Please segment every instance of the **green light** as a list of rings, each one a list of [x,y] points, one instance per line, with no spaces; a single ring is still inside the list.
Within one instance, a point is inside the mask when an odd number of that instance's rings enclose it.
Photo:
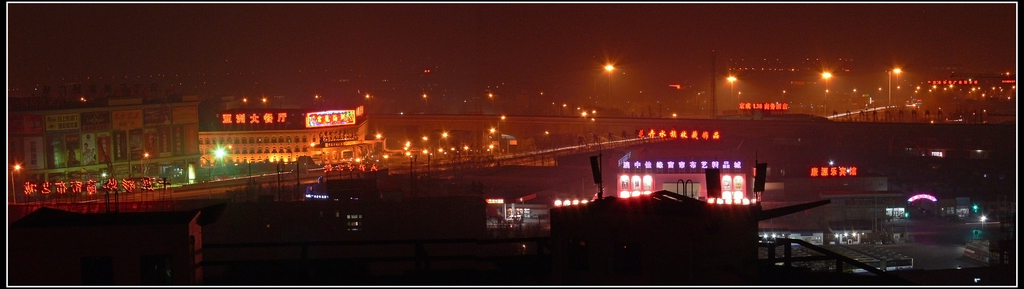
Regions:
[[[226,155],[226,151],[222,148],[217,148],[215,151],[215,157],[218,158],[222,158]]]
[[[978,210],[978,205],[976,204],[973,205],[973,209],[976,213]]]

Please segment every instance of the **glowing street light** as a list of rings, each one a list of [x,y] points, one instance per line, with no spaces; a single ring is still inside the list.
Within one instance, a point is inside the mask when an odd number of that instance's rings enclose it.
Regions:
[[[737,102],[738,104],[739,102],[738,97],[735,96],[734,89],[734,83],[737,79],[737,78],[733,76],[730,76],[726,79],[729,81],[730,85],[730,94],[736,98]]]
[[[832,76],[832,74],[828,72],[824,72],[822,75],[825,81],[825,93],[822,106],[825,111],[824,110],[824,114],[827,118],[827,106],[826,106],[828,91],[828,81]]]
[[[21,167],[20,164],[15,164],[12,171],[11,172],[11,181],[12,189],[11,191],[9,203],[15,203],[16,201],[15,192],[16,190],[14,177],[14,173],[20,171]]]
[[[608,73],[608,99],[610,102],[611,98],[611,83],[612,71],[614,70],[614,66],[610,64],[607,64],[604,68]]]
[[[889,82],[888,86],[888,98],[887,107],[891,106],[892,102],[891,101],[892,93],[891,86],[892,88],[891,81],[891,73],[896,73],[897,85],[898,88],[899,86],[899,74],[901,73],[901,69],[897,68],[895,68],[895,69],[887,71],[888,81]]]

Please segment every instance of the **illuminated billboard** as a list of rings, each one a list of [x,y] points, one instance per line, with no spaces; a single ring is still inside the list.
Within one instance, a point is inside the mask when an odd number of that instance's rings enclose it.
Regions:
[[[214,120],[220,126],[220,130],[236,131],[259,130],[277,130],[300,129],[305,127],[300,123],[304,111],[291,109],[233,109],[219,112]],[[183,120],[187,121],[192,116],[179,114]]]
[[[857,167],[827,166],[819,167],[811,167],[810,174],[811,177],[834,177],[857,176]]]
[[[641,129],[637,130],[637,137],[642,138],[646,137],[653,138],[674,138],[679,139],[702,140],[719,140],[721,136],[718,131],[710,131],[704,130],[700,131],[696,130],[680,130],[678,133],[675,128],[666,131],[665,129],[656,129],[652,128],[648,130]]]
[[[334,111],[311,112],[306,114],[305,128],[326,127],[335,126],[354,125],[356,122],[356,110],[332,110]]]
[[[781,111],[788,110],[788,103],[739,103],[739,110],[760,110]]]

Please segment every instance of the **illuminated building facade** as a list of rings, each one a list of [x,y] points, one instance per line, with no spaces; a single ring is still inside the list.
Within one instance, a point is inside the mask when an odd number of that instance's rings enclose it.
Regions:
[[[231,109],[218,112],[216,130],[199,132],[199,149],[202,154],[200,162],[203,167],[253,163],[285,163],[294,162],[303,157],[309,157],[318,164],[334,164],[346,162],[357,162],[371,153],[376,140],[366,141],[367,130],[362,106],[354,110],[308,111],[297,109]]]
[[[105,186],[112,189],[133,191],[148,190],[163,183],[180,184],[190,179],[193,174],[192,166],[201,154],[198,147],[198,102],[187,97],[184,101],[146,103],[140,98],[112,99],[108,101],[81,102],[80,108],[51,110],[24,110],[16,108],[8,111],[8,151],[10,170],[8,190],[14,193],[8,196],[16,202],[92,197]]]
[[[744,170],[744,163],[738,160],[730,161],[688,159],[684,160],[631,160],[625,158],[620,161],[615,195],[621,198],[635,197],[663,190],[701,200],[728,201],[742,204],[745,199],[748,205],[754,199],[751,193],[751,182],[746,181],[747,174]],[[705,172],[708,169],[718,169],[720,175],[716,178],[721,184],[722,195],[713,194],[709,195]]]

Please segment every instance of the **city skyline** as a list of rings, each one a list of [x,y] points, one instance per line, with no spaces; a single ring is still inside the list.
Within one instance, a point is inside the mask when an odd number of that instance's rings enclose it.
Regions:
[[[674,96],[671,84],[697,92],[710,90],[713,75],[727,75],[730,61],[745,59],[776,59],[783,63],[809,60],[819,62],[822,70],[839,69],[846,59],[861,71],[878,70],[882,82],[886,68],[903,67],[907,78],[941,68],[956,67],[972,73],[1016,73],[1015,4],[995,2],[978,4],[952,3],[858,4],[815,3],[803,4],[666,3],[662,4],[529,4],[507,3],[354,4],[344,3],[306,4],[207,4],[185,3],[155,4],[54,4],[8,3],[8,96],[38,96],[37,88],[73,84],[145,85],[158,83],[158,92],[173,87],[184,93],[249,96],[276,95],[299,96],[315,95],[356,100],[364,94],[411,94],[416,90],[455,99],[482,98],[488,90],[553,101],[585,101],[608,93],[617,97],[651,95],[662,98]],[[604,71],[605,64],[614,64],[614,72]],[[728,83],[715,78],[719,90]]]

